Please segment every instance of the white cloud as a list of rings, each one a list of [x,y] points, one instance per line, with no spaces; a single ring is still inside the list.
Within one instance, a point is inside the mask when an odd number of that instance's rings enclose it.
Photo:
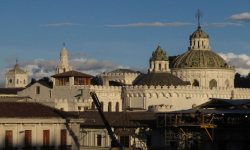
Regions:
[[[106,71],[110,71],[115,69],[118,68],[123,68],[125,67],[114,63],[110,61],[102,61],[94,59],[90,59],[80,55],[77,55],[80,57],[71,58],[69,61],[70,65],[72,66],[74,70],[86,73],[93,75],[96,75]],[[23,62],[19,63],[21,68],[28,72],[30,78],[40,79],[41,78],[46,77],[50,77],[50,76],[55,74],[55,71],[59,61],[49,60],[39,59],[35,59],[35,60]],[[13,65],[11,65],[3,71],[0,74],[1,79],[3,80],[5,72],[13,67]]]
[[[233,26],[238,27],[242,26],[244,25],[240,23],[226,22],[215,22],[213,23],[205,23],[204,26],[213,27],[235,27]]]
[[[66,27],[80,25],[80,24],[69,22],[63,22],[59,23],[54,23],[42,25],[44,27]]]
[[[226,60],[224,61],[227,61],[231,66],[235,66],[236,71],[242,75],[247,75],[250,71],[250,56],[249,56],[245,54],[241,54],[227,53],[219,53],[220,56]]]
[[[137,23],[123,24],[111,25],[107,25],[107,27],[177,27],[184,26],[193,25],[192,23],[184,22],[147,22],[149,23],[143,22],[139,22]]]
[[[235,14],[229,17],[229,19],[235,20],[238,21],[250,21],[250,12],[242,12],[244,13],[236,14]]]

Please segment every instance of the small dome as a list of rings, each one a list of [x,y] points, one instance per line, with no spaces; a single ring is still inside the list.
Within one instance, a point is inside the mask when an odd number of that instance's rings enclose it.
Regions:
[[[198,26],[197,30],[190,35],[190,39],[195,38],[209,38],[209,35],[202,30],[201,27],[202,26]]]
[[[15,64],[14,68],[9,70],[7,73],[13,73],[22,74],[26,74],[26,72],[20,68],[18,64]]]
[[[159,45],[153,53],[152,54],[152,58],[151,56],[150,61],[167,61],[168,59],[168,58],[165,51],[164,51]]]
[[[173,68],[217,68],[231,68],[225,61],[224,59],[217,54],[212,51],[204,50],[190,50],[177,57],[174,61],[174,62]]]

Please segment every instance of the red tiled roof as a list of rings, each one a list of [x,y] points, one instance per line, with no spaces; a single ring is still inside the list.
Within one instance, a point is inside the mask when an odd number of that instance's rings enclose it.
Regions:
[[[67,71],[67,72],[56,74],[51,77],[57,78],[55,77],[82,77],[91,78],[94,76],[87,74],[75,71]]]
[[[62,118],[72,116],[74,115],[70,115],[67,113],[54,108],[37,103],[31,102],[0,102],[0,118]]]

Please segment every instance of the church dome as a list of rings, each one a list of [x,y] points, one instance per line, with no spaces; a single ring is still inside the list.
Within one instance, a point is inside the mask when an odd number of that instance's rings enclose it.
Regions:
[[[151,57],[150,60],[151,61],[167,61],[168,59],[168,58],[165,51],[159,46],[158,46],[154,52],[153,52]]]
[[[214,69],[231,68],[223,58],[211,50],[211,49],[209,45],[209,38],[208,34],[204,32],[201,28],[201,26],[198,26],[196,30],[190,36],[190,43],[189,50],[179,56],[175,59],[173,64],[173,68],[191,68],[189,69],[196,68],[203,68]]]
[[[15,64],[14,68],[9,70],[7,73],[13,73],[22,74],[26,74],[26,72],[20,68],[18,64]]]
[[[190,50],[177,57],[174,62],[173,68],[212,68],[216,69],[223,68],[231,68],[225,61],[222,57],[210,50]]]
[[[190,39],[197,38],[209,38],[209,35],[202,30],[201,26],[198,26],[197,30],[193,32],[190,36]]]

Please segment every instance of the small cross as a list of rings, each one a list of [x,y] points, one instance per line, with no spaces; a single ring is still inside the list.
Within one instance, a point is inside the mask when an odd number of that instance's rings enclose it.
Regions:
[[[63,47],[67,46],[66,45],[64,41],[63,43]]]
[[[195,15],[195,16],[197,19],[198,23],[198,27],[200,27],[200,20],[203,15],[201,11],[199,10],[201,9],[198,9]]]

